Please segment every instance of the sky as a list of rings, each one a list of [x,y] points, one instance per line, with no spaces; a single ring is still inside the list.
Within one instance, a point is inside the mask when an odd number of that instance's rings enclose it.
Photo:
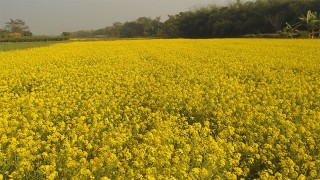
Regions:
[[[225,5],[232,2],[232,0],[0,0],[0,29],[5,27],[5,23],[10,21],[10,19],[22,19],[29,26],[32,33],[36,35],[59,35],[63,32],[69,32],[81,30],[88,30],[97,29],[112,25],[113,22],[122,22],[131,21],[143,16],[153,18],[160,16],[162,21],[165,21],[169,15],[177,14],[180,12],[190,10],[211,4],[221,5]]]

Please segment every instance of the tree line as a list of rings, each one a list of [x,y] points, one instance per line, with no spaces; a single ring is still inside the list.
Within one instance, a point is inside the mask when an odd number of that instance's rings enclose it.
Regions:
[[[169,15],[167,21],[161,22],[159,17],[154,19],[147,17],[141,17],[133,21],[128,21],[124,23],[116,22],[112,25],[100,29],[88,31],[64,32],[63,35],[75,37],[99,37],[122,38],[145,37],[186,38],[241,37],[245,35],[268,34],[274,34],[290,36],[296,35],[307,36],[310,29],[308,20],[303,24],[301,18],[305,16],[308,11],[315,13],[320,11],[320,0],[307,0],[303,1],[281,0],[260,0],[244,2],[237,0],[236,2],[227,6],[219,6],[213,5],[179,13],[174,15]],[[319,25],[313,27],[314,32],[319,32]],[[320,20],[316,13],[316,21]],[[298,28],[300,33],[296,33]]]
[[[60,36],[33,36],[32,32],[30,30],[29,26],[26,25],[25,21],[24,21],[20,19],[10,19],[10,21],[6,23],[5,27],[4,29],[0,29],[0,43],[3,42],[25,42],[44,41],[62,41],[69,40],[69,38],[68,37]]]
[[[70,37],[96,37],[119,38],[135,38],[139,37],[158,38],[212,38],[235,37],[306,37],[315,38],[320,37],[320,18],[318,14],[320,11],[320,0],[306,0],[302,1],[282,0],[260,0],[244,2],[238,1],[227,6],[219,6],[213,5],[183,12],[173,15],[169,15],[167,20],[162,22],[159,17],[155,18],[145,17],[140,17],[133,21],[128,21],[124,23],[116,22],[109,26],[100,29],[87,31],[83,30],[74,32],[63,32],[61,36]],[[22,19],[11,19],[6,24],[5,28],[0,30],[0,38],[10,38],[8,39],[26,37],[32,36],[32,32]]]

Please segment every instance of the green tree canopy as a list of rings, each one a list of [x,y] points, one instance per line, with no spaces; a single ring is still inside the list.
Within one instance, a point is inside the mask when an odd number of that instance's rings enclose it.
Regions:
[[[6,23],[5,29],[11,33],[18,33],[22,35],[28,36],[32,35],[29,28],[23,20],[19,19],[10,19],[10,21]]]

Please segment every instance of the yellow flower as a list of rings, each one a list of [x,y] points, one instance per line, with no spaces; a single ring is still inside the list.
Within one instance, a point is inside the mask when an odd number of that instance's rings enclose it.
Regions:
[[[318,145],[319,133],[320,82],[319,49],[318,40],[254,39],[162,39],[148,40],[93,41],[62,43],[46,47],[4,52],[0,52],[0,163],[3,170],[0,179],[35,179],[41,177],[45,179],[211,179],[230,179],[259,177],[261,179],[305,179],[306,174],[315,180],[320,178],[318,166],[320,168]]]

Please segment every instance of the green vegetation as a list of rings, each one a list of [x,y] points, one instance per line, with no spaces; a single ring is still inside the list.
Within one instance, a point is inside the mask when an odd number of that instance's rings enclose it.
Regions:
[[[52,37],[42,36],[33,36],[25,22],[20,19],[11,19],[6,24],[5,28],[0,30],[0,42],[21,42],[44,41],[61,41],[68,40],[69,37],[76,38],[108,38],[112,39],[125,38],[221,38],[232,37],[267,38],[320,38],[320,18],[319,14],[320,0],[295,1],[289,0],[261,0],[242,2],[238,0],[226,6],[219,6],[213,5],[183,12],[173,15],[169,15],[167,20],[163,22],[160,18],[140,17],[133,21],[122,22],[115,22],[110,26],[95,30],[70,32],[62,32],[61,36]]]
[[[20,49],[24,49],[37,47],[46,46],[56,43],[57,42],[48,41],[50,42],[8,42],[0,43],[0,51],[7,51]]]
[[[0,38],[14,38],[19,37],[32,36],[32,32],[29,30],[29,26],[27,26],[25,22],[23,20],[19,19],[10,19],[10,21],[6,23],[6,25],[4,29],[0,29]]]
[[[0,42],[34,42],[38,41],[36,42],[44,41],[48,42],[49,41],[66,41],[70,39],[68,37],[52,36],[32,36],[30,37],[16,37],[4,38],[0,38]]]
[[[318,19],[318,15],[317,12],[313,12],[309,10],[307,13],[307,15],[305,16],[300,17],[300,19],[302,22],[301,24],[307,27],[309,33],[309,37],[313,39],[318,36],[319,38],[320,36],[320,16]]]
[[[64,35],[69,35],[72,37],[98,37],[121,38],[146,37],[184,38],[205,38],[238,37],[252,37],[289,38],[293,37],[310,38],[318,38],[320,29],[319,18],[318,14],[320,10],[320,0],[295,1],[289,0],[257,0],[247,2],[235,1],[235,3],[222,7],[213,5],[197,9],[179,13],[175,15],[169,15],[169,17],[165,22],[161,22],[159,17],[154,19],[146,17],[141,17],[133,21],[128,21],[124,23],[117,22],[110,26],[96,30],[71,32],[64,32]],[[294,31],[299,30],[299,33]]]

